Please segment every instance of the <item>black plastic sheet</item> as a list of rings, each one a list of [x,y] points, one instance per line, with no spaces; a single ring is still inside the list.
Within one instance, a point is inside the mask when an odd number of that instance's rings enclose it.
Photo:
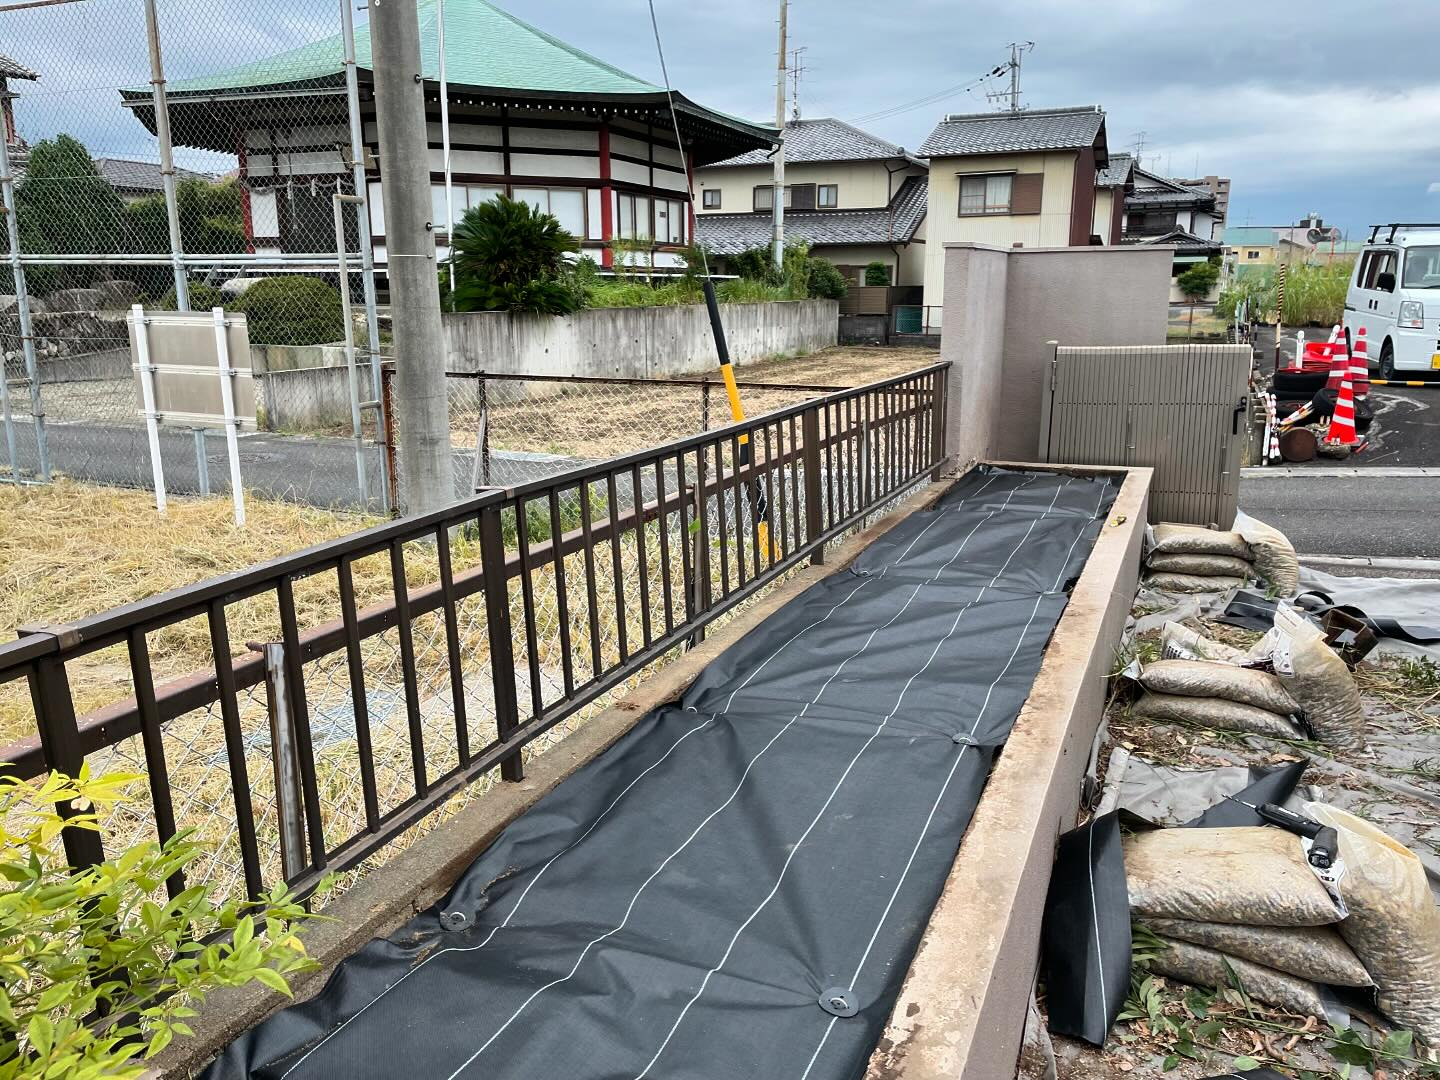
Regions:
[[[1192,820],[1185,823],[1185,827],[1215,828],[1224,827],[1257,827],[1269,824],[1247,805],[1260,806],[1271,803],[1283,806],[1293,793],[1310,762],[1303,759],[1270,768],[1250,766],[1251,784],[1231,798],[1223,799]]]
[[[1046,976],[1046,997],[1050,1031],[1078,1038],[1101,1047],[1130,990],[1131,948],[1131,921],[1120,829],[1120,814],[1116,810],[1060,836],[1047,898],[1042,935],[1042,960]]]
[[[206,1076],[309,1080],[325,1077],[605,1078],[857,1077],[862,1075],[989,773],[1038,669],[1044,648],[1117,490],[1112,480],[999,471],[965,477],[930,510],[912,515],[863,553],[847,573],[832,575],[802,593],[708,666],[679,703],[658,709],[518,819],[472,864],[443,903],[343,963],[317,998],[276,1014],[227,1048]]]

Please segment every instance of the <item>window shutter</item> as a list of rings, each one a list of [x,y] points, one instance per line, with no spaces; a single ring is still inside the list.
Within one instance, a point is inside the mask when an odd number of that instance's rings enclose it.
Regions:
[[[791,187],[791,201],[788,207],[795,210],[812,210],[816,208],[816,184],[798,184]]]
[[[1041,213],[1044,173],[1020,173],[1013,176],[1011,199],[1011,213],[1016,215]]]

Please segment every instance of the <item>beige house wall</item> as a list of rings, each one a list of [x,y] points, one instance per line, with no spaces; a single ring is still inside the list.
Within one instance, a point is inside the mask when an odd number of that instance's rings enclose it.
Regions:
[[[896,169],[896,159],[885,161],[842,162],[786,165],[786,184],[837,184],[838,209],[872,208],[886,206],[907,175],[925,175],[924,167],[906,163],[903,169],[887,173],[887,163],[892,171]],[[753,210],[753,188],[773,182],[773,169],[769,164],[753,166],[696,169],[696,214],[749,212]],[[703,190],[720,189],[722,205],[718,210],[704,210]]]
[[[1110,241],[1111,223],[1114,195],[1114,188],[1097,188],[1095,196],[1095,204],[1092,218],[1091,233],[1100,236],[1107,245]]]
[[[945,265],[944,245],[954,243],[982,244],[1004,248],[1063,247],[1069,244],[1076,153],[1072,150],[1042,153],[975,155],[931,159],[924,284],[926,305],[943,305]],[[961,217],[959,213],[960,176],[995,172],[1044,173],[1041,213],[1029,215],[996,215]]]

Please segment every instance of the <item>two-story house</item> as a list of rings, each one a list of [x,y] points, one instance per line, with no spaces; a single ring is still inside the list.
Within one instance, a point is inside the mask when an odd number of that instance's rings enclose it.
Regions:
[[[814,254],[835,263],[849,280],[859,283],[865,265],[880,261],[889,268],[892,285],[920,285],[923,277],[928,168],[924,162],[901,147],[833,118],[791,120],[784,129],[785,154],[784,229],[786,238],[807,242]],[[710,251],[722,256],[771,244],[773,224],[773,161],[767,149],[756,149],[695,170],[697,237]]]
[[[1137,166],[1134,170],[1134,188],[1126,195],[1123,240],[1126,245],[1172,246],[1176,249],[1171,277],[1177,277],[1193,264],[1219,256],[1223,250],[1223,218],[1217,207],[1217,193],[1208,187],[1193,186],[1154,173]],[[1178,285],[1172,285],[1171,300],[1177,302],[1185,298]]]
[[[1000,246],[1044,247],[1101,244],[1113,238],[1113,229],[1097,228],[1097,182],[1099,173],[1110,168],[1103,111],[1097,106],[946,116],[916,152],[930,161],[930,213],[928,217],[924,293],[928,325],[936,325],[943,299],[944,244],[969,241]],[[1108,189],[1112,201],[1116,185],[1122,190],[1129,181],[1127,173]],[[1108,220],[1113,220],[1113,203],[1105,208]]]

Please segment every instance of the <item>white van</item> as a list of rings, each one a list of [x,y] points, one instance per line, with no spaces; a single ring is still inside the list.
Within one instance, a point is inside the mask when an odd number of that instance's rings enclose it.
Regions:
[[[1389,224],[1375,227],[1358,261],[1347,295],[1344,320],[1353,333],[1361,327],[1365,328],[1371,364],[1378,368],[1378,378],[1392,380],[1419,372],[1440,371],[1440,223],[1423,224]]]

